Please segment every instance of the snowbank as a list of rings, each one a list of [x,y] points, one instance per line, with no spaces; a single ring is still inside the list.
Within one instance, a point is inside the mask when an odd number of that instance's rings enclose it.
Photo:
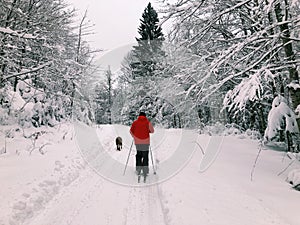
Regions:
[[[80,171],[84,168],[86,164],[81,158],[73,138],[72,124],[60,124],[59,126],[48,128],[32,128],[21,130],[15,126],[1,126],[0,139],[1,146],[3,146],[4,133],[10,133],[10,136],[6,138],[6,142],[7,153],[0,155],[0,178],[1,182],[0,203],[0,225],[4,225],[8,224],[13,225],[23,224],[29,221],[33,217],[40,213],[52,199],[79,177]]]

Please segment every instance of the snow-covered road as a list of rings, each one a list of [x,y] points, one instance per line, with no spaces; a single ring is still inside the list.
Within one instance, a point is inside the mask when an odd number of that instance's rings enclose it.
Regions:
[[[283,158],[283,153],[263,149],[254,173],[253,181],[250,180],[250,173],[258,151],[256,141],[234,137],[225,137],[218,156],[210,168],[203,173],[199,172],[200,162],[203,156],[200,150],[195,152],[192,157],[182,169],[164,182],[138,185],[134,172],[134,150],[131,155],[126,175],[134,177],[133,185],[118,184],[102,176],[97,169],[89,166],[83,159],[73,140],[63,142],[56,145],[43,157],[37,155],[21,158],[0,158],[4,163],[0,164],[0,168],[10,172],[13,164],[19,161],[20,165],[28,165],[28,174],[24,174],[23,178],[16,178],[22,169],[15,169],[16,173],[10,173],[10,177],[0,195],[3,200],[0,204],[0,225],[24,224],[29,225],[102,225],[121,224],[134,225],[153,224],[158,225],[163,224],[180,225],[184,224],[223,225],[271,225],[297,225],[300,218],[297,209],[300,198],[299,192],[294,191],[285,180],[288,171],[278,176],[276,175],[291,162],[287,157]],[[118,162],[125,164],[131,142],[126,136],[129,128],[124,126],[102,126],[96,130],[99,139],[108,153]],[[153,146],[157,146],[154,151],[156,165],[158,169],[158,174],[154,176],[151,169],[150,178],[154,181],[160,179],[160,167],[174,152],[174,146],[179,146],[178,141],[183,133],[179,130],[158,131],[157,136],[153,136]],[[121,152],[115,151],[114,140],[117,134],[124,136],[124,148]],[[197,141],[205,149],[210,137],[201,134]],[[4,175],[4,170],[0,170],[0,179],[9,178]],[[113,173],[116,168],[112,163],[110,168],[105,168]],[[36,161],[36,166],[27,163]],[[43,178],[42,173],[47,173]]]

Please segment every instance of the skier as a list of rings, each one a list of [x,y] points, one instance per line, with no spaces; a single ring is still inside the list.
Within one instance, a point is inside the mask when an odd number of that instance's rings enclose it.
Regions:
[[[154,133],[154,129],[151,123],[147,118],[145,112],[140,112],[138,118],[133,122],[131,127],[130,129],[130,133],[134,139],[134,144],[135,142],[137,152],[136,157],[136,172],[140,178],[141,172],[142,170],[143,172],[144,180],[149,172],[149,155],[150,137],[149,133]]]

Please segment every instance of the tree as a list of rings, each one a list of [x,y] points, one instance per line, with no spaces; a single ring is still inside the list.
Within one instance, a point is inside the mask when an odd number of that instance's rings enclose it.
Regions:
[[[107,86],[108,102],[107,114],[108,118],[108,123],[111,124],[112,124],[111,112],[112,104],[112,73],[109,65],[107,72],[106,70]]]
[[[163,9],[164,16],[162,21],[174,20],[173,29],[169,35],[172,41],[178,46],[182,46],[195,55],[191,63],[181,64],[182,68],[176,71],[174,75],[178,80],[188,81],[188,87],[185,87],[186,95],[195,99],[195,105],[203,105],[218,99],[224,99],[228,91],[237,90],[241,82],[245,82],[258,75],[257,79],[263,82],[266,70],[270,72],[271,81],[263,84],[264,90],[271,90],[271,94],[266,98],[262,96],[252,101],[247,101],[247,105],[235,116],[236,122],[247,125],[249,121],[258,116],[265,124],[267,119],[267,111],[260,108],[271,108],[272,99],[279,94],[285,95],[289,92],[291,97],[288,99],[292,104],[294,111],[299,104],[299,78],[298,74],[299,56],[294,49],[299,49],[299,31],[298,27],[299,1],[278,0],[272,1],[258,1],[254,0],[236,1],[227,0],[223,1],[195,1],[191,0],[181,1],[161,1],[166,3]],[[238,93],[233,101],[243,98],[243,91]],[[243,117],[244,111],[248,111],[249,118]],[[256,111],[260,115],[255,115]]]
[[[158,62],[159,62],[158,58],[163,56],[162,45],[164,40],[164,36],[162,32],[162,28],[159,25],[159,21],[158,14],[152,6],[150,2],[145,9],[142,15],[141,23],[138,29],[138,34],[139,32],[140,37],[136,38],[138,46],[134,46],[133,55],[135,59],[130,65],[133,69],[133,77],[142,76],[142,77],[153,76],[154,70],[158,69]]]
[[[299,59],[299,53],[297,57],[294,51],[295,45],[299,46],[299,38],[298,40],[298,44],[294,43],[296,42],[291,35],[300,35],[292,29],[300,29],[288,20],[294,17],[293,12],[290,12],[292,3],[289,3],[289,1],[277,1],[274,6],[274,10],[280,31],[284,52],[285,60],[288,65],[287,67],[288,73],[289,86],[288,87],[292,103],[292,107],[295,111],[300,104],[300,86],[299,71],[298,73],[299,67],[299,60],[297,64],[297,60]],[[300,116],[297,120],[298,126],[300,128]],[[298,8],[300,4],[298,1]],[[298,63],[298,69],[297,65]],[[298,12],[299,14],[299,9]]]
[[[136,38],[137,44],[129,54],[125,58],[121,70],[123,74],[120,78],[120,82],[126,82],[126,91],[125,95],[128,96],[124,103],[123,108],[121,111],[123,122],[130,123],[135,119],[140,110],[146,110],[149,118],[154,119],[162,105],[159,106],[157,86],[157,78],[159,80],[162,69],[161,58],[164,57],[163,45],[164,37],[162,29],[159,25],[159,21],[157,13],[150,3],[149,3],[142,14],[141,23],[138,29],[139,37]]]
[[[299,152],[299,146],[296,145],[294,141],[299,134],[299,128],[297,123],[295,114],[292,109],[288,106],[288,104],[287,100],[283,97],[279,95],[279,96],[275,97],[272,104],[272,108],[269,113],[268,118],[268,124],[264,137],[267,141],[269,141],[273,139],[279,139],[281,135],[277,135],[281,132],[284,132],[286,141],[287,143],[287,149],[288,151],[292,151]]]
[[[101,124],[112,124],[112,109],[114,98],[113,94],[113,90],[112,83],[113,85],[112,78],[112,73],[110,69],[110,67],[109,66],[105,73],[106,79],[106,80],[96,85],[95,92],[95,100],[94,100],[96,105],[95,109],[96,123]]]
[[[85,21],[86,15],[83,18],[79,26],[79,32],[76,31],[78,27],[74,25],[75,10],[69,8],[67,4],[62,0],[56,1],[46,0],[42,2],[35,0],[23,1],[25,0],[10,1],[2,0],[0,3],[0,17],[4,19],[0,21],[0,104],[3,108],[3,102],[7,97],[4,90],[7,89],[17,93],[26,101],[25,104],[33,103],[41,105],[42,111],[51,117],[58,119],[62,117],[67,118],[71,116],[72,112],[74,96],[76,94],[83,93],[80,87],[93,68],[93,52],[88,45],[82,38],[87,33],[83,30],[86,26],[83,22]],[[21,106],[20,111],[24,110],[25,106]]]

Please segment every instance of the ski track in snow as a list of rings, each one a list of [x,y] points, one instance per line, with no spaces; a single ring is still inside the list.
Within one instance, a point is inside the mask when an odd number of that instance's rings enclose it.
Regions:
[[[169,224],[165,219],[165,215],[163,207],[161,203],[162,196],[160,196],[159,188],[155,185],[148,187],[119,187],[124,190],[121,192],[115,184],[108,182],[94,173],[93,171],[84,171],[80,177],[53,200],[45,210],[36,218],[27,224],[34,225],[44,224],[47,225],[67,225],[71,224],[75,225],[80,224],[121,224],[119,222],[124,221],[122,224],[130,225],[133,224]],[[118,204],[119,196],[123,202],[122,207],[114,204]],[[107,190],[109,189],[113,191],[114,195],[107,195]],[[95,220],[98,217],[93,213],[99,210],[100,217]],[[122,220],[116,221],[113,219],[120,216]],[[99,206],[104,203],[106,205],[106,209]],[[110,203],[112,206],[107,207]]]
[[[163,183],[146,186],[141,181],[141,185],[129,186],[124,186],[113,183],[102,177],[84,163],[82,159],[78,159],[78,154],[72,157],[72,170],[64,168],[65,164],[59,160],[55,161],[55,172],[60,175],[53,180],[46,178],[42,181],[36,183],[39,189],[32,183],[32,192],[24,192],[21,198],[13,202],[9,225],[109,225],[113,224],[132,225],[180,225],[184,224],[221,225],[298,225],[293,218],[288,218],[279,206],[274,197],[280,193],[284,192],[283,201],[286,196],[290,197],[295,192],[290,192],[284,182],[280,183],[277,177],[270,177],[269,170],[278,170],[268,166],[275,163],[269,155],[261,155],[254,176],[254,182],[250,182],[248,178],[243,178],[250,175],[250,171],[256,155],[256,151],[248,151],[236,158],[234,154],[240,154],[235,150],[242,151],[237,147],[233,147],[230,138],[223,145],[219,155],[209,169],[203,173],[198,173],[201,158],[203,157],[200,151],[196,152],[187,166],[175,176]],[[130,144],[126,143],[122,152],[115,151],[114,140],[116,133],[110,126],[104,126],[97,131],[104,134],[102,142],[108,152],[118,161],[124,162],[127,156]],[[169,139],[167,143],[160,143],[160,147],[164,146],[161,158],[157,152],[158,171],[157,175],[150,174],[152,179],[159,179],[159,162],[171,154],[166,149],[172,149],[172,144]],[[260,193],[263,189],[273,186],[277,186],[278,190],[274,188],[270,190],[270,195],[265,195],[268,191]],[[199,140],[204,147],[208,138],[203,136]],[[173,131],[168,134],[175,140],[177,133]],[[1,217],[0,225],[7,225]],[[115,165],[110,165],[109,170],[113,170]],[[281,158],[277,155],[272,153],[274,158]],[[127,173],[134,172],[128,168]],[[248,142],[240,142],[246,146]],[[131,159],[132,166],[135,159]],[[253,142],[248,145],[253,147]],[[133,152],[130,158],[134,158]]]
[[[131,188],[129,197],[128,202],[128,207],[125,211],[124,220],[124,225],[139,224],[169,224],[166,214],[165,208],[162,201],[163,197],[160,190],[159,185],[154,185],[147,187],[143,188],[137,187]]]
[[[50,224],[48,225],[55,224],[74,224],[74,220],[76,217],[84,207],[87,207],[87,205],[91,200],[96,191],[101,193],[103,186],[103,181],[99,177],[95,176],[93,172],[87,169],[86,169],[76,181],[57,196],[55,198],[41,214],[36,218],[27,224]]]

